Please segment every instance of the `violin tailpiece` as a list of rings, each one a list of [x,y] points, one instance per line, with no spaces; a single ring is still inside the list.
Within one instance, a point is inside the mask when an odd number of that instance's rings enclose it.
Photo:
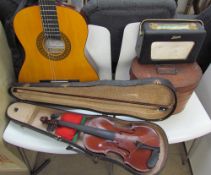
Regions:
[[[151,150],[151,155],[147,163],[148,168],[152,169],[153,168],[155,167],[159,158],[160,148],[161,147],[155,147],[148,145],[145,144],[140,142],[136,142],[137,149],[146,149]]]

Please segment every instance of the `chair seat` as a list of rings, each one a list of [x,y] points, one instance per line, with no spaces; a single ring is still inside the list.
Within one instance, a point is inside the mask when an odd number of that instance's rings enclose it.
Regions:
[[[180,113],[171,116],[167,119],[163,121],[155,122],[153,123],[155,123],[162,127],[166,134],[169,142],[169,144],[173,144],[183,142],[197,138],[207,134],[211,132],[211,120],[208,115],[195,93],[193,93],[184,110]],[[128,117],[120,116],[118,118],[126,120],[134,121],[138,121],[138,119],[132,119]]]
[[[19,147],[34,151],[49,153],[58,154],[76,154],[76,152],[75,151],[71,151],[66,149],[68,145],[67,143],[62,142],[50,137],[43,134],[37,132],[33,130],[19,125],[12,121],[10,121],[7,127],[4,132],[3,137],[3,138],[6,142]],[[96,114],[98,114],[93,112],[82,110],[72,110],[73,112],[84,113],[92,115]]]

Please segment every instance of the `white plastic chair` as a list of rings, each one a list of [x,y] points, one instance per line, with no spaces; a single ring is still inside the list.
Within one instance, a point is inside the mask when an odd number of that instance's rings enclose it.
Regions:
[[[210,134],[201,138],[194,146],[192,150],[193,150],[189,156],[190,161],[192,169],[194,175],[210,175],[211,169],[211,165],[210,167],[211,161],[211,134]],[[199,85],[196,90],[196,92],[200,100],[210,117],[211,117],[211,70],[211,65],[210,65],[204,74],[201,80]],[[187,142],[189,143],[186,143],[187,148],[189,149],[191,142]]]
[[[110,80],[112,79],[111,62],[111,57],[110,32],[104,27],[94,25],[90,25],[88,26],[89,30],[89,33],[86,44],[85,52],[87,57],[93,60],[97,68],[99,77],[100,77],[100,80]]]
[[[174,115],[163,121],[155,122],[163,128],[167,135],[170,144],[176,143],[183,142],[197,138],[207,134],[211,132],[211,121],[208,115],[200,101],[194,92],[190,99],[185,108],[181,113]],[[121,50],[120,55],[119,61],[117,67],[115,78],[117,80],[130,80],[129,71],[133,58],[136,56],[135,47],[137,38],[139,30],[140,23],[131,23],[126,26],[124,31]],[[121,116],[120,118],[127,118],[128,120],[132,120],[130,118]]]
[[[138,35],[140,23],[131,23],[126,26],[124,30],[122,42],[121,48],[120,55],[116,70],[115,75],[115,80],[128,80],[130,79],[129,72],[132,61],[136,56],[136,50],[135,52],[136,43]]]

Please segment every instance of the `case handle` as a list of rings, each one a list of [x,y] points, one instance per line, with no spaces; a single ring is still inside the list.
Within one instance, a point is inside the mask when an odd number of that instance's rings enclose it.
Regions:
[[[175,66],[176,65],[168,65],[170,64],[166,65],[162,64],[160,65],[156,65],[156,70],[158,74],[162,74],[175,75],[177,74],[177,70]]]

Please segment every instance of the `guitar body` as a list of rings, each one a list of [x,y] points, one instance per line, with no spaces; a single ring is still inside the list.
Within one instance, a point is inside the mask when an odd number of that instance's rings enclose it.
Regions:
[[[72,80],[89,81],[98,80],[98,76],[96,72],[90,64],[84,54],[84,50],[87,37],[88,31],[87,25],[84,19],[79,13],[72,9],[64,6],[56,6],[59,28],[64,45],[63,51],[54,51],[50,53],[46,46],[46,40],[43,33],[43,29],[39,6],[32,6],[24,9],[17,13],[14,20],[14,26],[15,32],[25,51],[25,59],[18,78],[19,82],[36,82],[50,80]],[[52,25],[48,23],[44,25]]]

